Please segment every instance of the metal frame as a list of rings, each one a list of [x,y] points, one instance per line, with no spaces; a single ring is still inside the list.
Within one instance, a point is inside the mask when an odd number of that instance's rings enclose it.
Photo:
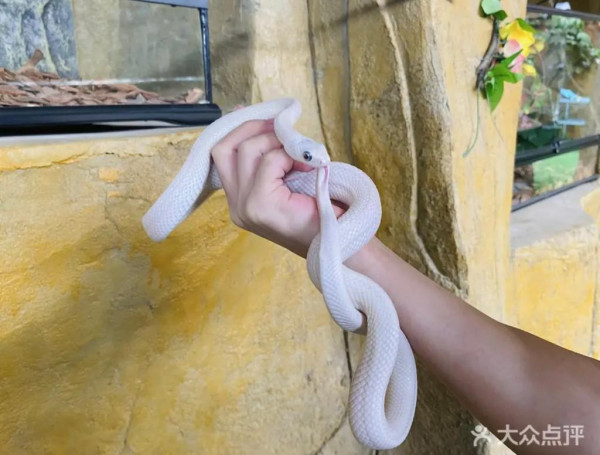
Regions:
[[[578,186],[591,182],[598,180],[600,176],[597,173],[591,176],[564,186],[554,190],[549,191],[538,196],[532,198],[526,201],[512,206],[511,213],[531,205],[535,203],[569,190]]]
[[[169,104],[167,105],[133,105],[117,106],[111,105],[26,107],[18,108],[8,107],[0,109],[0,136],[23,134],[33,130],[50,130],[54,127],[63,127],[71,125],[78,125],[77,129],[81,131],[83,126],[88,125],[90,131],[97,129],[91,125],[102,123],[125,122],[156,121],[188,126],[209,124],[221,116],[221,110],[215,104]]]
[[[202,8],[204,9],[208,9],[209,1],[207,0],[135,0],[138,1],[150,3],[154,3],[163,4],[171,6],[176,6],[194,8],[198,9]]]
[[[149,125],[132,126],[120,125],[115,122],[136,122],[151,121],[166,122],[176,126],[208,125],[222,115],[220,108],[213,103],[208,18],[208,0],[134,0],[142,2],[198,9],[201,29],[205,93],[206,103],[196,104],[140,105],[57,106],[37,107],[8,107],[0,108],[0,136],[30,134],[47,134],[57,131],[64,133],[72,132],[101,131],[158,127]]]
[[[199,11],[201,28],[203,59],[203,67],[205,82],[205,97],[207,102],[213,103],[212,92],[211,61],[210,54],[208,16],[208,8],[201,8]]]
[[[577,139],[556,140],[553,144],[534,149],[531,149],[517,153],[515,161],[515,166],[520,166],[533,163],[533,162],[573,151],[600,145],[600,134]]]
[[[557,139],[551,144],[543,147],[517,152],[515,162],[516,166],[520,166],[571,151],[596,145],[600,145],[600,134],[597,134],[574,140],[566,139]],[[570,10],[563,10],[545,6],[533,5],[527,5],[527,12],[538,13],[552,15],[560,15],[568,17],[575,17],[588,20],[596,21],[600,21],[600,15]]]
[[[595,146],[600,147],[600,134],[598,134],[576,139],[557,139],[552,144],[534,149],[518,152],[515,159],[515,166],[520,166],[533,163],[533,162],[570,152]],[[579,19],[594,21],[600,21],[600,15],[570,10],[562,10],[550,7],[535,5],[527,5],[527,12],[581,18]],[[583,184],[599,179],[599,175],[595,174],[591,176],[545,193],[539,196],[534,197],[522,203],[513,205],[511,211],[513,212]]]
[[[586,20],[595,21],[600,21],[600,15],[578,11],[572,10],[563,10],[551,7],[536,5],[527,5],[527,12],[546,14],[553,15],[559,15],[569,17],[574,17]]]

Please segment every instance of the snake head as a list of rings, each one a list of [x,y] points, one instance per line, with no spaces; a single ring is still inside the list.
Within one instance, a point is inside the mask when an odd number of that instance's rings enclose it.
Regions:
[[[295,160],[315,168],[323,167],[329,164],[331,160],[324,145],[309,138],[304,137],[294,145],[293,150],[287,152],[295,159]]]

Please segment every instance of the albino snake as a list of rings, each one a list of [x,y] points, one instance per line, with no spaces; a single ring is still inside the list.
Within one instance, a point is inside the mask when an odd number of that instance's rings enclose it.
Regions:
[[[284,180],[291,191],[316,197],[320,216],[320,232],[311,243],[307,258],[308,272],[313,283],[322,293],[331,316],[344,330],[355,331],[361,327],[364,313],[367,320],[367,336],[363,355],[354,375],[349,402],[349,419],[355,437],[366,446],[376,449],[389,449],[400,445],[408,434],[414,415],[417,396],[417,381],[415,361],[411,348],[400,327],[396,311],[387,293],[372,280],[346,267],[343,263],[362,248],[375,234],[381,220],[381,207],[378,191],[369,177],[357,168],[343,163],[331,162],[324,146],[296,132],[293,127],[301,112],[300,103],[294,99],[286,98],[253,105],[233,112],[215,121],[201,133],[179,173],[160,197],[143,217],[143,226],[151,239],[161,241],[213,192],[222,186],[211,160],[210,151],[223,137],[246,121],[274,119],[275,134],[293,159],[308,164],[317,169],[310,172],[291,172]],[[343,202],[349,207],[339,220],[335,218],[330,198]]]

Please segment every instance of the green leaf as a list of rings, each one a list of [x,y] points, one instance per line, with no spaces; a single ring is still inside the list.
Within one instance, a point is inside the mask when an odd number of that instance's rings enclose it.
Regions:
[[[512,72],[509,74],[503,74],[499,76],[496,77],[497,80],[500,80],[504,82],[511,83],[517,83],[523,79],[523,75],[520,73],[512,73]]]
[[[511,83],[516,83],[520,81],[523,77],[522,74],[518,73],[508,72],[509,73],[505,73],[494,75],[496,81],[501,81]]]
[[[498,64],[493,67],[490,71],[491,76],[497,77],[501,77],[511,82],[517,82],[521,79],[518,77],[523,75],[513,72],[510,68],[504,65]]]
[[[501,79],[508,80],[512,78],[514,73],[513,73],[508,69],[504,67],[496,65],[489,72],[491,78],[496,79],[494,80]]]
[[[491,111],[494,111],[498,105],[503,95],[504,89],[504,81],[496,79],[492,76],[487,78],[488,80],[485,86],[486,97],[489,103]]]
[[[509,74],[512,74],[511,70],[506,66],[501,64],[496,64],[490,71],[491,75],[493,76],[497,76]]]
[[[583,32],[578,32],[576,36],[577,40],[585,44],[590,44],[591,46],[592,42],[590,36],[585,32],[581,31]]]
[[[500,10],[493,14],[493,15],[497,20],[501,21],[505,20],[508,16],[506,12],[504,10]]]
[[[519,50],[519,51],[506,58],[499,63],[498,64],[497,66],[501,66],[507,68],[509,68],[510,64],[521,54],[522,50]]]
[[[500,0],[481,0],[481,7],[485,15],[489,16],[499,12],[500,11],[502,11],[502,6],[500,2]]]
[[[529,32],[533,34],[536,34],[537,32],[538,31],[534,28],[522,18],[517,18],[517,20],[519,24],[522,29]]]

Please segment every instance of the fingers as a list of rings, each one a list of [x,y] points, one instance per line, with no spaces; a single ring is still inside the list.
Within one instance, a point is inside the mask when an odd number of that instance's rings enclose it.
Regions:
[[[294,161],[293,164],[292,170],[306,172],[313,170],[314,168],[309,165],[306,163],[298,161]]]
[[[211,151],[211,155],[226,193],[229,196],[237,193],[237,150],[240,144],[246,140],[257,135],[272,132],[273,130],[273,121],[250,121],[243,124],[231,132],[215,145]]]
[[[260,193],[267,193],[280,186],[283,178],[294,166],[294,160],[281,148],[276,150],[272,150],[264,154],[257,169],[254,186]]]
[[[238,148],[237,159],[237,173],[238,191],[247,194],[253,184],[257,170],[260,164],[263,155],[272,150],[280,149],[282,146],[273,131],[269,133],[262,134],[252,137],[241,143]]]

